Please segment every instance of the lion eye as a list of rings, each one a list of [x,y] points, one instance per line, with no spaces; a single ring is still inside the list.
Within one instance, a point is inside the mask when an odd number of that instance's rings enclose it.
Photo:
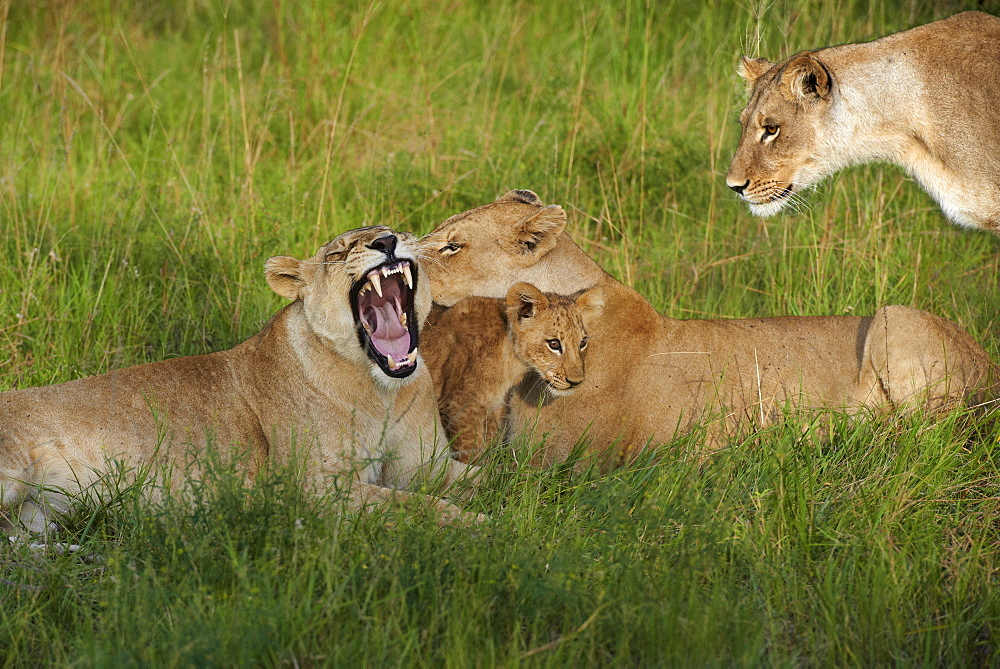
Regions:
[[[780,130],[780,126],[776,124],[769,124],[764,126],[764,132],[761,138],[761,141],[765,141],[777,136]]]
[[[462,249],[462,245],[454,242],[449,242],[443,246],[439,249],[439,253],[446,255],[452,255],[456,253]]]
[[[557,353],[561,353],[562,349],[561,343],[559,339],[550,339],[546,341],[546,343],[550,350]]]
[[[581,351],[585,350],[588,344],[589,339],[588,337],[584,337],[581,341],[579,347]]]

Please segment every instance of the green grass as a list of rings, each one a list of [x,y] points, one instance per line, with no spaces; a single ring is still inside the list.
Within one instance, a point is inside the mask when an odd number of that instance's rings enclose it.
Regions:
[[[613,2],[565,3],[404,1],[367,4],[311,2],[0,2],[0,311],[0,390],[52,383],[142,362],[227,348],[255,332],[283,302],[262,281],[263,259],[280,253],[304,257],[341,231],[376,221],[422,233],[455,212],[489,201],[509,188],[529,188],[569,210],[572,235],[606,267],[672,317],[869,313],[885,303],[913,305],[959,321],[997,358],[1000,240],[950,226],[930,199],[894,167],[848,169],[820,186],[804,213],[754,219],[723,185],[745,94],[733,68],[743,51],[778,59],[805,48],[871,38],[971,7],[1000,13],[997,2]],[[279,471],[248,493],[224,467],[192,503],[141,503],[134,485],[84,504],[69,520],[66,538],[105,559],[91,564],[74,555],[33,556],[0,546],[0,660],[5,664],[641,665],[996,664],[1000,655],[998,427],[972,413],[940,419],[922,417],[770,428],[706,460],[686,456],[700,445],[694,434],[608,476],[561,467],[539,471],[524,464],[534,444],[520,444],[491,458],[474,508],[492,516],[483,527],[438,529],[432,518],[390,511],[359,518],[301,496],[293,476]]]

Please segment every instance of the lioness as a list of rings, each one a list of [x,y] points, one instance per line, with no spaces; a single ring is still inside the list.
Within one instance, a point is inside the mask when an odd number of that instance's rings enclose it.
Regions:
[[[881,412],[896,409],[945,409],[959,404],[994,378],[994,366],[982,348],[954,322],[905,306],[882,307],[873,317],[831,316],[717,320],[677,320],[660,316],[644,298],[606,273],[565,234],[566,214],[559,206],[544,206],[532,191],[510,191],[493,203],[450,217],[425,238],[424,249],[435,260],[427,263],[434,301],[446,307],[469,295],[502,296],[511,281],[529,281],[541,289],[567,294],[599,286],[604,300],[602,312],[587,325],[590,339],[586,380],[573,394],[553,402],[530,387],[517,387],[510,400],[510,425],[544,440],[545,461],[562,460],[581,437],[589,441],[591,452],[604,454],[610,467],[650,442],[661,443],[705,421],[712,442],[746,426],[767,424],[792,409],[867,410]]]
[[[979,12],[968,12],[869,42],[801,52],[775,65],[763,58],[743,57],[740,71],[751,90],[750,99],[740,116],[743,132],[725,182],[745,200],[753,213],[764,217],[775,214],[793,200],[796,193],[845,166],[879,160],[896,164],[910,173],[939,204],[948,218],[960,225],[1000,232],[1000,18]]]
[[[274,256],[265,262],[266,278],[273,291],[294,301],[276,314],[259,333],[230,350],[146,364],[61,384],[0,393],[0,517],[7,529],[48,531],[53,515],[66,508],[75,492],[98,481],[112,461],[135,469],[149,464],[198,469],[199,452],[211,446],[226,454],[249,452],[248,480],[270,462],[287,462],[294,454],[305,457],[307,479],[320,493],[328,488],[334,475],[351,475],[350,500],[354,506],[408,495],[393,488],[406,486],[419,470],[442,471],[445,484],[451,482],[468,468],[440,453],[435,438],[437,413],[431,378],[417,355],[419,329],[431,306],[429,285],[422,275],[414,236],[378,226],[346,232],[321,248],[310,260]],[[435,498],[435,505],[449,517],[461,515],[459,508]]]
[[[602,299],[598,287],[573,298],[539,291],[534,285],[521,282],[511,286],[504,300],[480,297],[465,298],[451,308],[434,307],[425,327],[422,353],[433,378],[443,425],[460,461],[470,462],[496,437],[501,427],[510,391],[518,382],[536,386],[554,397],[567,395],[583,382],[585,375],[585,358],[588,341],[586,326],[602,309]]]

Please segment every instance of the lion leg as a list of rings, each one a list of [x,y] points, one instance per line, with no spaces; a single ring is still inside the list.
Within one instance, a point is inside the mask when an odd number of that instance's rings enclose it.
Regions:
[[[386,462],[381,479],[383,484],[409,489],[439,492],[446,491],[448,497],[467,501],[474,493],[479,483],[477,477],[480,467],[463,463],[454,458],[451,449],[447,447],[433,450],[419,445],[410,448],[408,452]]]
[[[17,513],[17,518],[14,529],[31,534],[47,534],[51,532],[55,532],[58,528],[57,524],[52,519],[54,515],[51,504],[37,501],[33,499],[25,499],[21,503]]]
[[[386,460],[380,472],[371,471],[363,472],[349,466],[333,465],[324,465],[321,459],[310,458],[306,461],[304,485],[308,491],[319,496],[332,494],[346,501],[347,508],[357,511],[388,503],[406,506],[429,505],[441,514],[442,523],[459,520],[465,523],[484,519],[479,514],[469,513],[441,497],[403,490],[404,482],[392,475],[400,463],[400,458],[391,458]],[[464,469],[479,469],[464,465],[448,458],[448,450],[445,446],[445,458]],[[450,474],[446,470],[440,477],[445,478]],[[460,478],[452,475],[448,483]],[[407,480],[411,488],[415,482]],[[436,487],[442,487],[435,478]]]
[[[22,479],[5,467],[0,472],[0,528],[4,533],[19,532],[45,532],[50,529],[47,517],[43,509],[31,499],[32,488]]]
[[[993,372],[994,366],[985,351],[958,325],[938,316],[905,306],[888,306],[876,312],[869,327],[864,346],[860,381],[862,388],[871,388],[866,404],[873,407],[912,411],[921,408],[931,411],[943,411],[959,406],[982,386]]]
[[[435,424],[420,432],[418,436],[402,435],[398,438],[398,447],[392,450],[384,462],[379,477],[379,482],[393,487],[413,489],[418,486],[439,489],[447,488],[458,481],[472,480],[480,468],[457,461],[452,450],[441,437],[439,429]],[[430,435],[429,439],[422,435]]]
[[[482,514],[468,512],[440,497],[425,495],[354,481],[347,499],[349,508],[360,511],[387,504],[394,504],[406,507],[412,507],[416,505],[428,505],[440,514],[439,525],[445,525],[456,521],[468,524],[484,521],[486,517]]]
[[[0,526],[4,531],[17,533],[44,534],[57,530],[57,525],[52,519],[69,507],[69,497],[62,484],[57,488],[43,475],[39,476],[38,468],[31,462],[26,466],[4,467],[0,472]]]
[[[76,493],[95,482],[100,477],[95,467],[89,466],[70,455],[72,450],[65,441],[53,439],[24,448],[18,453],[7,452],[0,462],[0,527],[18,532],[45,533],[56,530],[58,526],[54,519],[69,509]]]
[[[484,453],[486,448],[501,430],[501,422],[504,406],[492,407],[487,403],[470,399],[459,409],[453,411],[448,427],[449,437],[453,438],[452,448],[460,462],[467,463],[474,462]]]

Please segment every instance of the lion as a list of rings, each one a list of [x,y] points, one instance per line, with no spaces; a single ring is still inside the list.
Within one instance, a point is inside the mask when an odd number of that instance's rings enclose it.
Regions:
[[[349,480],[348,502],[355,509],[389,499],[406,500],[416,496],[399,490],[422,476],[440,476],[444,486],[469,472],[468,466],[449,458],[439,434],[433,383],[418,354],[420,328],[431,307],[429,284],[423,273],[415,237],[380,225],[346,232],[322,247],[310,260],[274,256],[265,263],[266,281],[277,294],[291,300],[254,336],[229,350],[145,364],[60,384],[0,393],[0,519],[8,530],[41,534],[58,528],[55,519],[81,490],[98,483],[115,466],[134,472],[152,466],[174,479],[169,471],[197,471],[209,448],[224,456],[245,456],[248,484],[270,463],[286,463],[301,456],[307,484],[322,495],[337,481]],[[464,511],[438,497],[430,500],[446,519],[464,517]]]
[[[987,353],[957,323],[907,306],[886,306],[871,316],[821,316],[738,319],[678,320],[661,316],[640,294],[611,277],[565,234],[566,212],[557,205],[545,206],[532,191],[518,190],[505,193],[497,201],[448,218],[423,240],[434,302],[446,308],[471,295],[498,297],[512,281],[528,281],[542,290],[568,294],[600,287],[604,309],[586,326],[590,338],[586,379],[571,395],[553,402],[532,388],[520,385],[510,397],[508,426],[544,444],[540,457],[545,464],[564,460],[579,441],[586,442],[589,454],[601,455],[601,467],[612,467],[632,457],[650,443],[662,444],[697,428],[704,428],[709,451],[748,429],[765,426],[795,412],[837,411],[870,415],[895,411],[939,411],[992,398],[996,370]]]
[[[796,200],[796,193],[844,167],[874,161],[890,162],[906,170],[938,203],[947,217],[957,225],[1000,233],[1000,67],[1000,18],[974,10],[866,43],[844,45],[802,52],[775,64],[763,58],[742,58],[740,72],[750,88],[750,99],[740,116],[743,131],[726,177],[726,184],[746,201],[754,215],[771,216]]]
[[[450,309],[433,308],[424,331],[422,354],[431,372],[444,428],[460,461],[470,462],[500,434],[508,396],[514,386],[521,383],[536,386],[554,398],[570,394],[585,379],[585,358],[589,340],[585,325],[603,309],[600,288],[595,288],[573,297],[541,292],[533,285],[521,282],[511,286],[504,300],[480,297],[465,298]]]

